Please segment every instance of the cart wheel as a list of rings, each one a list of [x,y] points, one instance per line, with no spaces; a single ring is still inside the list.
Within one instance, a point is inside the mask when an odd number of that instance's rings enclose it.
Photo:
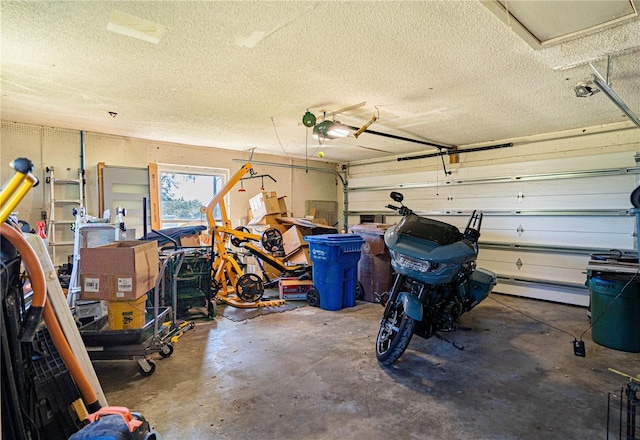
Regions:
[[[160,357],[166,358],[170,357],[173,353],[174,352],[174,348],[172,344],[165,344],[167,345],[163,345],[159,353],[162,356]]]
[[[221,285],[217,281],[213,280],[212,279],[211,286],[211,291],[210,293],[212,298],[215,298],[220,289]]]
[[[141,374],[141,375],[146,377],[150,376],[154,373],[156,369],[156,365],[154,361],[144,359],[146,360],[139,361],[139,370]]]
[[[251,273],[249,274],[245,274],[238,278],[236,285],[236,292],[239,298],[246,302],[254,302],[259,300],[262,296],[264,292],[264,285],[262,279],[256,274]]]
[[[356,287],[356,300],[363,300],[365,292],[364,293],[364,288],[363,284],[359,281],[358,280]]]
[[[307,293],[307,300],[308,304],[315,307],[319,307],[320,303],[319,296],[319,292],[314,286],[310,287]]]

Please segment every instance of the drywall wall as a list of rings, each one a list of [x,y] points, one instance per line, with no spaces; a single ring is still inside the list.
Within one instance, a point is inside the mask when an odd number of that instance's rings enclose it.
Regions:
[[[636,154],[640,149],[640,130],[619,124],[495,142],[499,144],[513,142],[511,147],[459,155],[459,163],[445,163],[451,175],[444,175],[440,157],[400,161],[397,157],[348,163],[348,224],[358,224],[360,214],[386,214],[388,223],[398,221],[383,207],[390,202],[388,195],[392,189],[404,192],[406,203],[417,210],[464,228],[468,212],[476,208],[485,211],[479,264],[498,273],[501,277],[497,291],[582,305],[588,304],[588,291],[584,286],[586,265],[590,251],[616,248],[633,251],[637,246],[634,216],[630,215],[629,193],[639,184]],[[228,168],[232,173],[243,164],[233,160],[247,158],[248,154],[210,148],[196,147],[90,133],[84,133],[87,205],[90,214],[98,210],[96,164],[104,161],[107,165],[144,167],[150,162]],[[45,166],[54,166],[58,177],[74,177],[80,163],[80,132],[2,121],[0,150],[0,177],[3,182],[11,175],[7,164],[16,157],[27,156],[35,162],[37,175],[43,179]],[[303,216],[305,200],[336,200],[340,211],[337,218],[342,219],[343,185],[333,174],[259,165],[256,171],[273,175],[278,183],[265,182],[266,188],[287,196],[287,204],[293,216]],[[40,184],[19,206],[20,217],[35,225],[41,211],[48,208],[47,184]],[[231,218],[236,221],[246,216],[249,198],[259,190],[260,180],[245,183],[246,193],[234,192],[230,207]],[[256,155],[253,160],[302,166],[303,162],[274,156]],[[332,164],[313,161],[312,166],[334,169]],[[471,145],[463,148],[477,148],[485,145]]]
[[[515,140],[510,147],[459,154],[459,163],[452,163],[445,157],[448,174],[444,173],[441,156],[410,160],[394,157],[383,160],[353,162],[349,164],[349,224],[357,223],[361,214],[386,214],[386,223],[395,223],[399,218],[383,207],[390,203],[389,194],[392,190],[404,193],[406,205],[423,214],[464,228],[470,212],[476,209],[484,212],[478,264],[499,274],[500,281],[496,291],[587,306],[589,299],[585,271],[590,252],[614,249],[637,251],[635,218],[630,212],[630,193],[639,183],[636,155],[640,149],[640,130],[617,125],[608,127],[598,127]],[[507,140],[495,142],[502,145],[511,142]]]
[[[153,162],[166,164],[185,165],[228,169],[231,176],[244,164],[235,160],[247,160],[250,153],[137,139],[94,133],[83,133],[85,158],[81,158],[81,131],[2,121],[0,144],[0,178],[3,183],[12,173],[8,163],[18,157],[27,157],[34,162],[36,175],[41,179],[41,184],[30,191],[18,207],[19,217],[27,221],[33,226],[40,217],[41,210],[49,210],[49,185],[44,182],[47,167],[54,167],[55,178],[76,178],[82,159],[86,172],[86,208],[90,215],[98,216],[97,164],[103,161],[106,165],[142,168]],[[278,181],[264,180],[265,189],[285,196],[290,215],[303,217],[306,200],[336,200],[337,184],[333,175],[328,173],[259,165],[253,167],[258,174],[270,174]],[[248,200],[260,191],[261,179],[254,179],[244,182],[245,193],[233,192],[229,207],[230,217],[234,223],[247,216]],[[256,154],[252,159],[256,161],[301,166],[306,165],[303,161],[274,156]],[[310,164],[316,168],[335,169],[335,164],[313,160]]]

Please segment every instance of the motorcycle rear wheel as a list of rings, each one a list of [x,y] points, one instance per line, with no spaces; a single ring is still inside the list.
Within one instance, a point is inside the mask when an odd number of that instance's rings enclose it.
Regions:
[[[394,303],[386,305],[391,309],[385,311],[385,316],[382,320],[376,342],[376,355],[380,364],[387,366],[395,362],[404,352],[410,343],[416,323],[414,319],[406,315],[401,301],[396,300]]]

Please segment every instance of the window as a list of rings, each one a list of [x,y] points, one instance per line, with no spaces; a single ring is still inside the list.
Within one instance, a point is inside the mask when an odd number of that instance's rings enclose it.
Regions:
[[[160,212],[161,228],[167,228],[181,226],[207,224],[206,215],[201,212],[201,207],[206,206],[214,195],[221,191],[228,179],[229,171],[221,169],[197,167],[162,165],[158,164],[158,170],[160,177]],[[214,216],[215,220],[221,220],[219,205],[214,210]]]

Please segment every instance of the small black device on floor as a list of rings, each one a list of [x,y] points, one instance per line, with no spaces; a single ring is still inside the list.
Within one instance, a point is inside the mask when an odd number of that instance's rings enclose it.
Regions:
[[[586,355],[585,346],[584,341],[580,340],[574,339],[573,343],[574,353],[575,356],[585,357]]]

